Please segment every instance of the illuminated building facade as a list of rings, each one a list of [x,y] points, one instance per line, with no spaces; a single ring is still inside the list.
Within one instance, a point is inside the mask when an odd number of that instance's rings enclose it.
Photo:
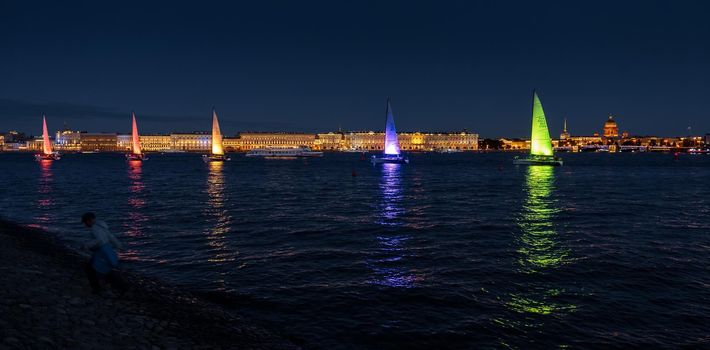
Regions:
[[[420,133],[422,132],[408,133],[404,133],[398,133],[398,138],[401,150],[406,151],[428,151],[445,150],[449,149],[454,150],[478,150],[478,134],[465,132],[457,133]],[[380,151],[384,149],[384,133],[371,132],[355,132],[344,134],[344,149],[360,150],[367,151]]]
[[[331,132],[327,133],[322,133],[316,134],[316,138],[314,142],[314,149],[319,150],[335,151],[338,150],[345,149],[345,138],[342,132]]]
[[[54,144],[54,148],[58,151],[67,152],[77,152],[81,150],[81,137],[82,133],[79,131],[74,131],[66,129],[61,131],[57,131]]]
[[[142,151],[149,152],[162,152],[172,150],[172,140],[171,135],[161,134],[151,134],[147,135],[140,135],[139,140],[140,138],[141,147]]]
[[[371,131],[369,132],[353,132],[345,134],[345,144],[347,148],[354,150],[370,151],[373,150],[380,150],[380,151],[384,149],[384,133],[376,133]]]
[[[43,139],[40,137],[26,142],[26,149],[29,151],[42,151],[43,149]]]
[[[384,147],[384,132],[334,132],[313,134],[274,132],[276,133],[258,132],[242,133],[236,137],[224,137],[222,143],[226,152],[248,151],[257,148],[278,147],[282,148],[309,147],[316,150],[331,151],[356,150],[363,151],[382,151]],[[63,152],[82,151],[117,152],[126,152],[131,150],[131,134],[91,133],[65,130],[56,133],[54,144],[56,149]],[[398,134],[398,140],[402,151],[473,150],[478,150],[478,134],[465,132],[457,133],[424,133],[420,132]],[[211,135],[206,133],[181,133],[140,135],[141,149],[146,152],[167,152],[171,151],[194,152],[208,152],[211,148]],[[23,141],[21,149],[37,151],[42,150],[42,139]]]
[[[222,143],[224,148],[225,152],[235,152],[241,149],[241,139],[236,137],[223,137]]]
[[[619,131],[617,123],[613,119],[613,115],[609,115],[608,120],[604,123],[603,132],[603,136],[606,138],[617,138],[619,135]]]
[[[132,135],[119,134],[118,136],[117,134],[117,150],[120,151],[131,151]]]
[[[3,150],[5,145],[4,140],[4,135],[0,135],[0,151]]]
[[[315,148],[316,134],[296,133],[240,133],[239,139],[241,140],[241,145],[240,150],[247,151],[258,148],[276,147],[283,148],[292,148],[304,146],[306,147]]]
[[[176,151],[197,152],[208,152],[211,147],[211,135],[203,133],[173,133],[170,135],[171,141],[172,149]]]
[[[118,144],[118,135],[114,133],[81,133],[81,151],[113,152],[119,151]]]
[[[531,147],[531,142],[530,140],[518,139],[507,139],[503,138],[501,139],[500,140],[502,145],[502,149],[507,150],[529,150]]]

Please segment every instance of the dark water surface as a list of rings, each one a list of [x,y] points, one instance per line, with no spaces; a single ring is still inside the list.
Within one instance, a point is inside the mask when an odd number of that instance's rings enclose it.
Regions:
[[[568,154],[564,168],[513,167],[510,154],[411,154],[411,165],[373,165],[359,160],[359,154],[327,154],[323,159],[284,161],[248,159],[236,154],[228,164],[204,164],[197,154],[152,155],[144,164],[128,164],[121,155],[97,154],[67,155],[55,163],[36,163],[30,154],[0,154],[0,216],[49,229],[77,244],[89,235],[78,222],[82,211],[94,210],[127,242],[126,266],[194,290],[218,292],[241,312],[313,349],[400,348],[517,348],[661,346],[683,345],[710,347],[710,157],[682,156],[677,162],[668,154]]]

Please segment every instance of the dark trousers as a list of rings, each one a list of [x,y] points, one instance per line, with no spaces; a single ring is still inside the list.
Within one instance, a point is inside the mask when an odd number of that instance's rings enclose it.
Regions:
[[[85,271],[93,292],[98,293],[102,290],[99,281],[100,277],[104,279],[115,289],[121,294],[127,291],[128,287],[127,283],[121,276],[117,271],[111,271],[107,274],[101,274],[96,271],[91,265],[91,263],[86,263],[84,267]]]

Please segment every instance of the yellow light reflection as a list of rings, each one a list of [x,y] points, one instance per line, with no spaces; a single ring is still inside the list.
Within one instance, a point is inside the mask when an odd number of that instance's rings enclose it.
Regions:
[[[218,263],[235,260],[233,254],[226,249],[226,235],[229,231],[229,227],[231,223],[231,217],[226,209],[225,202],[225,184],[223,170],[224,162],[209,162],[209,172],[207,180],[207,188],[208,200],[205,208],[205,212],[211,219],[211,226],[207,232],[208,244],[213,252],[213,256],[207,261]]]

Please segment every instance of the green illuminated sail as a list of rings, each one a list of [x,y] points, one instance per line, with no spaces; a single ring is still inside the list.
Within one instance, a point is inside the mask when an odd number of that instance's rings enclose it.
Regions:
[[[531,144],[531,155],[544,156],[553,156],[553,150],[550,136],[545,116],[541,102],[536,92],[534,92],[533,95],[532,121]]]

